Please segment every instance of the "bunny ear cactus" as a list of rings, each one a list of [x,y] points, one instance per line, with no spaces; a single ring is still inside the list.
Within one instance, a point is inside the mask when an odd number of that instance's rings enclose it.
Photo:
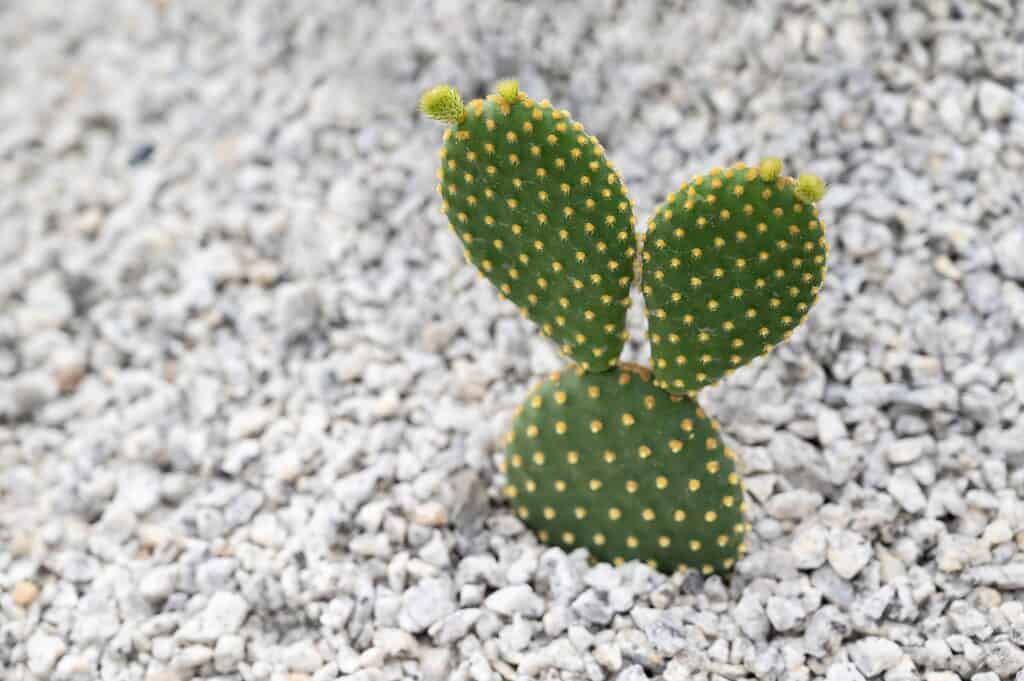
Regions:
[[[559,347],[560,351],[586,370],[606,371],[615,365],[627,336],[625,325],[635,250],[633,205],[600,143],[565,111],[555,109],[546,101],[534,102],[511,80],[498,85],[498,94],[464,104],[456,91],[448,86],[435,87],[423,96],[420,108],[429,116],[447,123],[438,174],[443,211],[464,246],[464,255]]]
[[[463,243],[465,257],[577,364],[543,381],[518,410],[506,444],[506,493],[519,516],[541,540],[568,548],[586,547],[594,558],[620,562],[637,558],[665,572],[695,568],[706,574],[729,571],[746,550],[743,491],[734,453],[694,399],[696,392],[784,341],[805,318],[823,283],[828,248],[815,205],[826,189],[817,176],[783,177],[781,162],[771,158],[750,169],[741,164],[695,177],[667,197],[649,222],[640,260],[654,368],[625,364],[614,370],[627,335],[625,324],[635,256],[633,204],[599,142],[565,112],[528,98],[515,81],[502,81],[493,95],[464,104],[457,90],[445,85],[424,93],[420,110],[445,124],[438,189],[451,227]]]
[[[815,204],[824,194],[825,186],[816,176],[803,175],[797,180],[781,176],[781,162],[771,158],[752,169],[739,164],[725,170],[715,169],[684,184],[658,207],[649,223],[642,251],[643,271],[642,288],[646,304],[656,385],[668,391],[691,394],[773,348],[803,322],[820,289],[826,269],[827,244]]]
[[[508,477],[507,493],[520,516],[543,540],[570,549],[585,545],[594,557],[617,563],[640,558],[655,568],[669,571],[696,568],[707,574],[730,569],[744,549],[743,489],[735,467],[735,455],[723,442],[716,425],[691,398],[669,394],[651,385],[651,371],[626,363],[616,371],[596,375],[570,370],[554,374],[533,392],[519,410],[507,440],[506,468]]]

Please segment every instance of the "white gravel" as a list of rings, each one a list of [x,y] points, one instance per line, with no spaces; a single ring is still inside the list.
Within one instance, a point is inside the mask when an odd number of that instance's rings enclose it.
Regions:
[[[226,3],[192,0],[0,3],[0,636],[0,677],[17,681],[221,681],[778,680],[991,681],[1024,678],[1024,10],[1014,0],[869,2],[678,3],[343,0]],[[832,185],[823,207],[832,245],[830,280],[806,327],[788,344],[701,398],[741,452],[750,494],[751,552],[731,579],[659,575],[636,563],[616,569],[540,545],[500,500],[500,436],[530,383],[560,363],[552,349],[463,262],[432,191],[441,129],[413,111],[423,88],[450,80],[470,98],[515,75],[528,93],[565,105],[601,137],[644,214],[683,177],[714,165],[778,154],[792,171],[817,172]],[[628,359],[646,361],[640,305],[634,306]]]

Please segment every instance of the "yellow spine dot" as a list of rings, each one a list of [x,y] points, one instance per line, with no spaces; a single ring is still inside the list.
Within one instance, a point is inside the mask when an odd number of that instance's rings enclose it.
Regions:
[[[609,508],[608,514],[609,518],[614,521],[620,519],[622,514],[621,510],[616,507]]]
[[[638,450],[638,453],[641,458],[644,459],[648,458],[651,455],[652,451],[650,448],[644,445],[641,445]]]
[[[543,514],[546,519],[550,520],[556,518],[556,511],[551,507],[544,507]]]
[[[584,519],[587,515],[587,510],[583,507],[577,506],[574,510],[574,514],[577,519]]]
[[[559,492],[564,492],[567,487],[565,481],[561,480],[556,480],[554,483],[554,488]]]
[[[681,509],[676,509],[673,515],[673,519],[677,522],[684,522],[686,519],[686,513]]]
[[[595,545],[599,546],[603,546],[606,542],[606,538],[604,534],[600,533],[596,533],[593,537],[593,541]]]
[[[633,480],[628,480],[625,484],[626,491],[632,494],[637,491],[639,486],[637,482]]]
[[[592,433],[596,434],[602,431],[603,427],[603,423],[599,420],[593,420],[590,424],[590,428]]]
[[[603,484],[600,480],[596,479],[592,479],[589,484],[589,486],[592,491],[596,491],[600,490]]]
[[[717,461],[709,461],[706,465],[706,469],[709,473],[713,474],[717,473],[720,469],[720,463]]]
[[[567,431],[567,425],[565,421],[560,421],[556,423],[556,427],[555,429],[557,434],[565,434]]]
[[[569,451],[566,456],[567,456],[567,462],[572,465],[577,464],[579,460],[579,456],[578,452],[574,451]]]
[[[658,476],[655,481],[656,487],[660,490],[664,490],[668,485],[668,481],[667,477],[663,476]]]
[[[545,456],[542,452],[538,451],[533,454],[533,460],[536,465],[543,465],[545,461]]]
[[[689,547],[691,551],[696,552],[701,549],[701,542],[698,540],[690,540]]]
[[[627,427],[634,425],[636,419],[630,413],[626,413],[622,415],[621,420],[622,424]]]
[[[668,548],[671,544],[671,539],[667,536],[659,536],[658,542],[659,546],[663,548]]]
[[[705,521],[710,523],[715,521],[717,518],[717,512],[708,510],[704,516]]]
[[[629,548],[634,549],[638,547],[639,543],[638,539],[634,536],[631,535],[626,538],[626,543]]]
[[[529,509],[525,506],[521,506],[517,509],[517,513],[520,518],[526,520],[529,516]]]
[[[700,480],[695,479],[689,480],[688,487],[691,492],[695,492],[699,490],[701,486]]]
[[[603,455],[603,457],[606,463],[613,463],[616,459],[616,453],[610,450],[606,450]]]
[[[644,520],[649,522],[654,520],[656,516],[655,517],[655,513],[652,509],[648,508],[643,510],[642,515]]]

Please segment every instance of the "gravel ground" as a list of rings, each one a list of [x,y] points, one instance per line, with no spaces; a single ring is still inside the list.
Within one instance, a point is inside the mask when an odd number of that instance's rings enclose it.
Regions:
[[[0,2],[0,664],[3,680],[70,680],[487,681],[503,679],[720,681],[726,679],[990,681],[1024,678],[1024,49],[1024,10],[1013,0],[889,0],[874,2],[692,2],[671,11],[650,0],[549,3],[376,0],[372,2],[42,1]],[[645,216],[662,194],[694,171],[772,153],[831,182],[823,210],[833,244],[830,279],[806,327],[790,343],[701,398],[741,452],[748,483],[751,552],[732,578],[664,577],[636,563],[616,569],[540,545],[500,500],[499,438],[530,383],[561,364],[550,347],[464,263],[432,193],[440,127],[415,115],[416,97],[428,86],[450,80],[472,97],[515,74],[527,92],[567,107],[601,137]],[[648,352],[634,340],[626,356],[644,362]],[[630,325],[641,339],[643,317],[634,305]]]

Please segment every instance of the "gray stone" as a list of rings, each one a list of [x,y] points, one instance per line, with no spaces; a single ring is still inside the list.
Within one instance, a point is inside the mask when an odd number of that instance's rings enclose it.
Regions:
[[[768,599],[765,609],[765,613],[772,626],[776,631],[784,633],[793,629],[803,620],[805,613],[799,602],[793,599],[773,596]]]
[[[544,601],[534,593],[529,585],[522,584],[499,589],[484,600],[484,607],[505,616],[522,615],[533,618],[539,618],[544,613]]]
[[[1004,233],[995,244],[993,251],[1001,273],[1008,278],[1024,282],[1024,226],[1019,226]]]
[[[770,632],[770,623],[759,601],[753,595],[745,595],[734,608],[732,615],[740,629],[747,637],[756,641],[764,640]]]
[[[977,100],[979,110],[984,118],[989,121],[997,122],[1009,118],[1018,99],[1009,89],[994,81],[984,80],[978,85]]]
[[[209,600],[203,610],[187,622],[178,632],[178,636],[184,640],[199,643],[214,643],[220,636],[237,633],[248,615],[250,606],[243,597],[235,593],[222,591],[214,594]]]
[[[65,642],[60,638],[40,631],[32,635],[28,640],[26,647],[28,669],[34,674],[42,676],[50,672],[67,649]]]
[[[288,646],[283,652],[281,659],[286,668],[294,672],[311,673],[318,670],[324,663],[323,659],[316,647],[311,641],[299,641]]]
[[[870,561],[873,555],[871,547],[860,535],[849,531],[834,531],[829,538],[829,548],[827,554],[828,563],[841,578],[849,580],[856,576]]]
[[[452,584],[447,578],[430,578],[422,580],[404,592],[398,617],[399,626],[411,633],[419,633],[426,630],[432,625],[454,612],[456,608]]]
[[[870,636],[853,643],[850,648],[851,659],[863,675],[870,677],[877,676],[891,669],[897,665],[903,656],[903,652],[898,644],[890,640],[874,636]]]
[[[823,502],[823,497],[819,493],[802,489],[798,489],[777,494],[771,497],[765,505],[765,509],[772,517],[782,520],[795,520],[809,517]]]

